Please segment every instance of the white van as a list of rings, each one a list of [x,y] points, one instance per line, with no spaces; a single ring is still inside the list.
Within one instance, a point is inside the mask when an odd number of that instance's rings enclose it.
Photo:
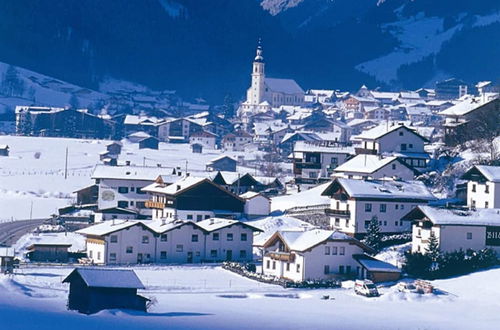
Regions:
[[[356,294],[363,295],[369,297],[374,297],[379,296],[379,292],[378,292],[377,288],[372,281],[368,280],[356,280],[355,283],[354,290]]]

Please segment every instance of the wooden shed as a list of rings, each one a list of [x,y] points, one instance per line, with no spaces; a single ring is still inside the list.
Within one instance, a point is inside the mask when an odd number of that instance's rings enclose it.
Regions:
[[[203,149],[203,145],[198,143],[195,143],[191,145],[192,152],[195,153],[202,153]]]
[[[159,141],[157,138],[153,137],[148,137],[139,141],[139,149],[144,149],[148,148],[149,149],[153,149],[158,150],[159,146]]]
[[[148,299],[137,294],[137,289],[146,289],[133,270],[101,268],[75,268],[63,281],[63,283],[70,283],[70,287],[68,301],[68,309],[75,310],[85,314],[92,314],[105,309],[127,309],[143,311],[147,311],[147,305]]]
[[[0,156],[9,156],[9,146],[7,145],[0,145]]]
[[[9,247],[0,247],[0,273],[12,273],[14,267],[14,263],[15,253],[13,248]]]
[[[359,263],[361,267],[359,276],[364,279],[368,279],[374,282],[374,283],[396,281],[400,278],[401,274],[401,270],[395,266],[389,263],[385,262],[364,254],[362,255],[353,255],[353,258]]]
[[[68,262],[69,256],[68,249],[73,245],[66,243],[36,243],[29,246],[27,255],[30,260],[36,262]]]

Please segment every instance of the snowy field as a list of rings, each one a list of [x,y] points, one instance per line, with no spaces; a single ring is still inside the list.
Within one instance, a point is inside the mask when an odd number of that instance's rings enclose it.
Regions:
[[[69,285],[60,283],[72,268],[29,267],[20,269],[14,276],[0,276],[0,320],[11,329],[115,329],[256,329],[476,329],[498,329],[500,286],[495,285],[500,274],[499,268],[451,279],[432,282],[441,291],[435,295],[422,295],[398,292],[395,286],[388,286],[380,289],[382,295],[377,298],[367,298],[355,295],[351,287],[353,282],[346,282],[344,288],[325,290],[284,289],[278,286],[255,282],[226,271],[217,266],[147,266],[133,268],[147,288],[139,293],[157,301],[147,313],[113,310],[86,316],[65,309]],[[329,301],[321,299],[323,295],[330,295]]]
[[[93,183],[91,176],[94,166],[99,163],[99,153],[106,150],[105,144],[109,142],[104,140],[91,140],[60,138],[23,137],[19,136],[0,136],[0,144],[7,144],[10,148],[10,157],[0,157],[0,220],[14,219],[29,219],[31,213],[33,218],[39,218],[48,217],[52,214],[56,213],[58,208],[70,204],[75,198],[74,191]],[[130,161],[134,165],[158,166],[157,164],[171,168],[180,166],[183,171],[186,167],[195,175],[204,171],[206,163],[222,154],[221,150],[207,150],[202,154],[192,154],[189,144],[174,144],[160,143],[160,150],[139,149],[137,144],[131,144],[124,140],[124,146],[119,158],[120,162]],[[246,160],[253,160],[258,153],[246,154],[242,152],[225,152],[232,157],[244,156]],[[68,178],[64,178],[66,148],[68,148]],[[253,173],[254,169],[248,169]]]

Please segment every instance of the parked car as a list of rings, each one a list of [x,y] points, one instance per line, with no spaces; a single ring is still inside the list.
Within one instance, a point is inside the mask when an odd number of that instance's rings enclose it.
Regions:
[[[418,293],[418,290],[416,286],[412,283],[404,282],[400,282],[398,285],[398,291],[403,292],[409,292]]]
[[[374,297],[379,296],[379,292],[378,292],[377,288],[372,281],[368,280],[356,280],[355,283],[354,290],[356,294],[365,296],[370,297]]]

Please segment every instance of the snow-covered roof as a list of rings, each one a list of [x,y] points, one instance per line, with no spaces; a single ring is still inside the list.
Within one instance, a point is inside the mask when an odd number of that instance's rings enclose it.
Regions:
[[[137,225],[139,223],[138,221],[120,220],[112,220],[108,221],[105,221],[92,226],[81,229],[75,232],[85,235],[99,236],[103,236],[111,233],[117,231]]]
[[[266,78],[265,79],[265,83],[269,89],[270,90],[275,92],[279,92],[287,94],[304,94],[304,92],[302,88],[297,84],[295,80],[291,79]]]
[[[476,165],[475,168],[481,172],[485,178],[489,181],[496,182],[500,182],[500,166],[492,166],[480,165]]]
[[[357,180],[353,179],[337,178],[326,188],[322,194],[328,196],[334,191],[330,191],[338,184],[343,188],[350,197],[359,198],[397,199],[406,200],[425,200],[427,201],[436,199],[423,183],[419,181],[403,181],[381,180]]]
[[[461,116],[465,115],[474,110],[486,104],[496,100],[490,100],[484,103],[480,97],[466,96],[461,102],[450,107],[438,113],[441,115],[448,116]]]
[[[401,271],[399,268],[387,262],[376,259],[367,255],[353,255],[354,259],[366,269],[370,272],[395,272],[400,273]]]
[[[469,210],[451,209],[428,206],[419,206],[413,210],[402,219],[413,220],[420,218],[420,215],[423,215],[436,225],[466,225],[489,226],[500,226],[500,209],[486,209],[478,208],[475,210]]]
[[[309,132],[294,132],[285,134],[281,142],[281,143],[285,143],[286,142],[296,135],[301,137],[305,141],[318,141],[322,139],[315,133]]]
[[[389,164],[397,159],[397,157],[381,157],[378,155],[371,155],[365,154],[363,155],[358,155],[356,156],[334,169],[335,172],[349,172],[368,173],[372,173],[380,169]]]
[[[145,132],[141,131],[137,132],[135,132],[128,135],[128,137],[142,138],[146,138],[151,137],[151,135]]]
[[[109,166],[98,164],[94,169],[91,178],[94,179],[112,179],[135,180],[153,181],[160,175],[166,181],[173,181],[174,177],[171,175],[172,169],[160,167],[152,167],[130,166]]]
[[[124,122],[125,125],[138,125],[140,124],[153,125],[159,122],[158,118],[154,117],[135,115],[126,115]]]
[[[15,256],[15,252],[14,248],[8,247],[0,247],[0,257],[13,257]]]
[[[298,231],[291,230],[285,231],[279,231],[278,233],[290,250],[297,251],[304,251],[309,249],[315,246],[328,240],[356,241],[354,238],[338,231],[332,230],[314,229],[310,229],[312,230]],[[270,240],[273,238],[271,236]]]
[[[310,152],[331,153],[354,154],[355,152],[354,147],[349,147],[337,145],[335,146],[330,146],[319,144],[313,143],[309,143],[306,141],[296,141],[294,147],[294,152]]]
[[[385,135],[402,128],[410,131],[418,135],[415,131],[408,127],[404,125],[395,124],[391,125],[387,123],[385,123],[365,131],[353,138],[360,140],[375,140],[380,138]]]
[[[373,97],[377,99],[395,99],[399,97],[399,93],[395,92],[386,92],[372,91],[370,92]]]
[[[196,222],[196,225],[208,232],[214,231],[219,229],[237,224],[240,224],[255,229],[256,231],[260,231],[262,230],[251,225],[249,225],[243,222],[236,220],[221,218],[210,218],[212,219],[201,220],[203,221]]]
[[[207,179],[202,177],[198,177],[188,176],[189,177],[184,177],[178,180],[171,184],[166,186],[162,184],[154,183],[143,188],[142,189],[143,191],[150,192],[172,195],[178,194],[195,185],[200,183],[204,181],[211,182]]]
[[[238,161],[232,157],[231,157],[227,155],[222,154],[222,155],[215,158],[209,161],[207,164],[212,164],[225,158],[229,159],[236,162]]]
[[[9,146],[5,144],[0,144],[0,148],[1,150],[5,149],[9,149]]]
[[[269,198],[257,192],[252,191],[248,191],[245,193],[240,195],[241,198],[246,199],[251,199],[258,196],[261,196],[267,199],[269,199]]]
[[[92,268],[75,268],[63,281],[63,283],[71,282],[71,279],[76,273],[80,275],[87,285],[89,287],[121,288],[146,289],[133,270],[127,269]]]

